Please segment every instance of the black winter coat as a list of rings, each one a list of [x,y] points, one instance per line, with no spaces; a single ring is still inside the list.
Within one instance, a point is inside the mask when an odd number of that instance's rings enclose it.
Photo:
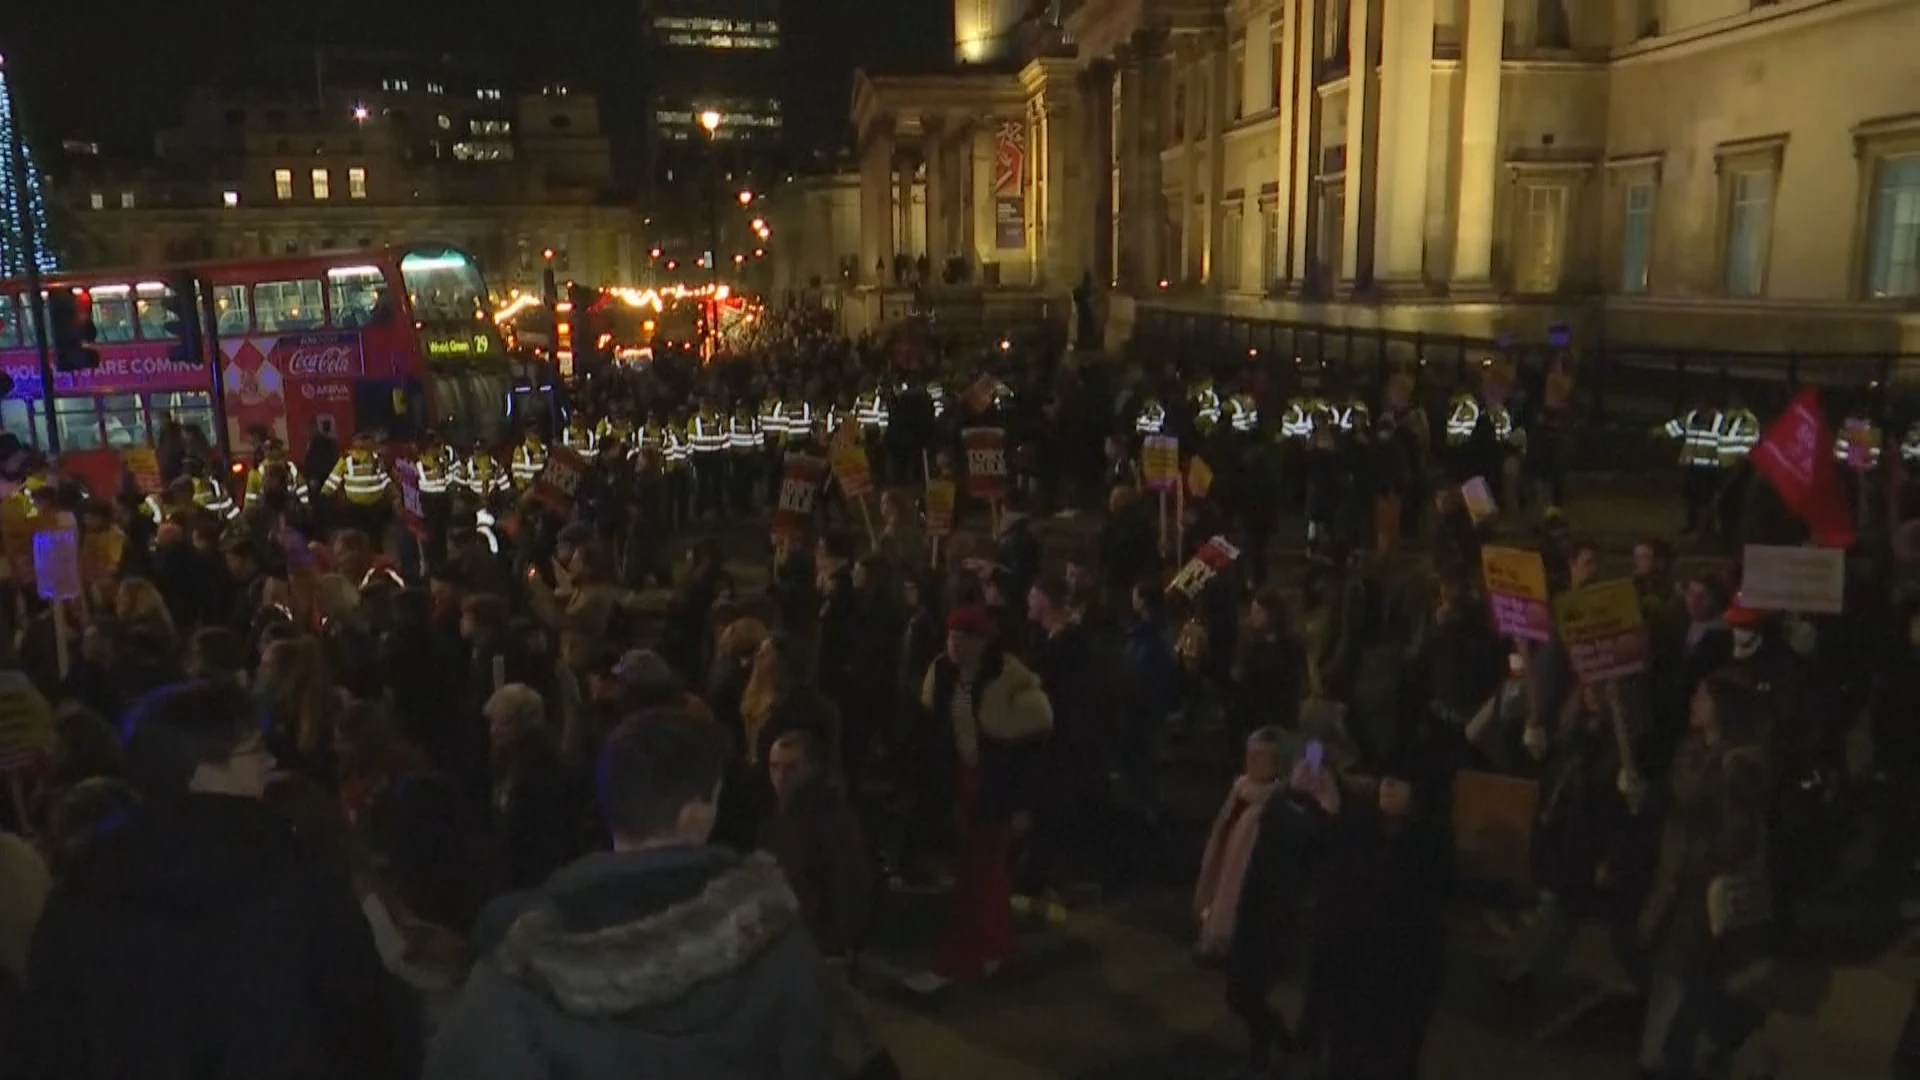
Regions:
[[[31,947],[26,994],[30,1016],[26,1075],[44,1080],[385,1080],[419,1075],[422,1033],[404,990],[387,975],[345,876],[311,859],[287,823],[258,800],[195,795],[164,809],[147,809],[100,838],[52,893]]]

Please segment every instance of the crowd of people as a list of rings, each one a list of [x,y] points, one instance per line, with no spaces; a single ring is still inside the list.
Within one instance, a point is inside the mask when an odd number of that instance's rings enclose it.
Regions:
[[[1632,574],[1647,626],[1644,672],[1583,683],[1559,638],[1516,646],[1488,612],[1481,546],[1523,514],[1556,595],[1600,580],[1603,553],[1559,516],[1561,414],[1546,381],[1449,402],[1437,417],[1403,387],[1339,388],[1317,371],[1284,388],[1248,371],[1139,370],[1012,340],[967,357],[839,339],[816,317],[780,315],[751,356],[595,374],[569,389],[565,419],[495,455],[426,444],[403,451],[422,502],[402,508],[393,451],[367,440],[298,469],[263,443],[245,490],[227,493],[199,452],[167,454],[165,495],[88,498],[18,446],[0,470],[38,512],[75,512],[85,537],[118,536],[77,601],[43,604],[15,575],[1,682],[0,1043],[0,1075],[33,1080],[146,1077],[868,1077],[899,1075],[854,986],[876,905],[905,885],[943,889],[949,914],[909,992],[990,978],[1020,949],[1011,899],[1140,886],[1169,829],[1161,760],[1171,734],[1216,739],[1209,766],[1230,790],[1196,866],[1196,948],[1224,965],[1227,1007],[1246,1024],[1253,1075],[1413,1077],[1444,980],[1447,914],[1459,900],[1451,808],[1466,773],[1536,780],[1532,876],[1541,898],[1509,980],[1517,990],[1557,979],[1575,926],[1602,923],[1647,1000],[1640,1064],[1651,1077],[1699,1077],[1748,1041],[1777,1003],[1799,903],[1834,874],[1835,806],[1876,805],[1890,823],[1873,855],[1904,888],[1920,802],[1894,781],[1913,765],[1915,603],[1890,589],[1887,560],[1861,562],[1845,616],[1810,618],[1744,608],[1734,567],[1683,575],[1659,538],[1635,549]],[[881,493],[876,511],[828,486],[809,535],[762,540],[789,454],[815,451],[843,430],[867,446]],[[957,528],[935,543],[921,518],[928,483],[967,477],[962,427],[1005,432],[1005,493],[959,503]],[[591,462],[563,510],[538,492],[552,446]],[[1313,545],[1302,575],[1269,573],[1272,539],[1297,515]],[[1179,437],[1175,499],[1148,491],[1146,440]],[[1869,716],[1877,751],[1865,780],[1848,771],[1844,743],[1858,715]],[[1289,1022],[1270,1004],[1274,984],[1300,966],[1306,1009]],[[1097,518],[1075,541],[1036,524],[1048,514]],[[1509,511],[1489,518],[1461,486],[1477,477]],[[764,559],[766,587],[741,588],[733,571]]]

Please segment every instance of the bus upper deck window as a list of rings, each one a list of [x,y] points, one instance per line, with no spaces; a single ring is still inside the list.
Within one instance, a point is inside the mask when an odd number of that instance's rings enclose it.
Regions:
[[[215,309],[218,326],[218,333],[222,336],[241,336],[246,334],[250,326],[245,285],[218,285],[213,287]]]
[[[149,282],[137,285],[135,291],[135,306],[141,339],[152,341],[169,340],[172,336],[167,332],[168,314],[164,301],[172,296],[172,289],[160,283]]]
[[[94,286],[90,291],[92,299],[92,321],[100,344],[111,344],[131,342],[135,336],[131,288],[125,284]]]
[[[261,333],[320,328],[325,322],[321,285],[318,280],[304,279],[261,283],[254,286],[255,321]]]
[[[376,266],[351,266],[331,268],[327,274],[331,297],[332,322],[334,326],[349,329],[384,324],[392,312],[385,275]]]

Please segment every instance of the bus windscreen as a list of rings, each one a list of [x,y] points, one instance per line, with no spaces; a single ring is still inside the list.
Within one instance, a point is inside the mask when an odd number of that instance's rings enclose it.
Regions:
[[[428,326],[470,325],[488,318],[484,282],[476,265],[465,254],[449,249],[419,251],[407,254],[401,258],[401,273],[417,320]]]

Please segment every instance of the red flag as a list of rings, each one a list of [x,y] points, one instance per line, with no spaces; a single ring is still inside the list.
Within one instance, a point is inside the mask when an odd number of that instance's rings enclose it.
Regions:
[[[1833,457],[1833,436],[1824,418],[1817,389],[1809,388],[1797,395],[1752,452],[1755,465],[1774,487],[1785,506],[1809,528],[1816,543],[1824,547],[1849,548],[1855,540],[1855,530],[1844,487]]]

